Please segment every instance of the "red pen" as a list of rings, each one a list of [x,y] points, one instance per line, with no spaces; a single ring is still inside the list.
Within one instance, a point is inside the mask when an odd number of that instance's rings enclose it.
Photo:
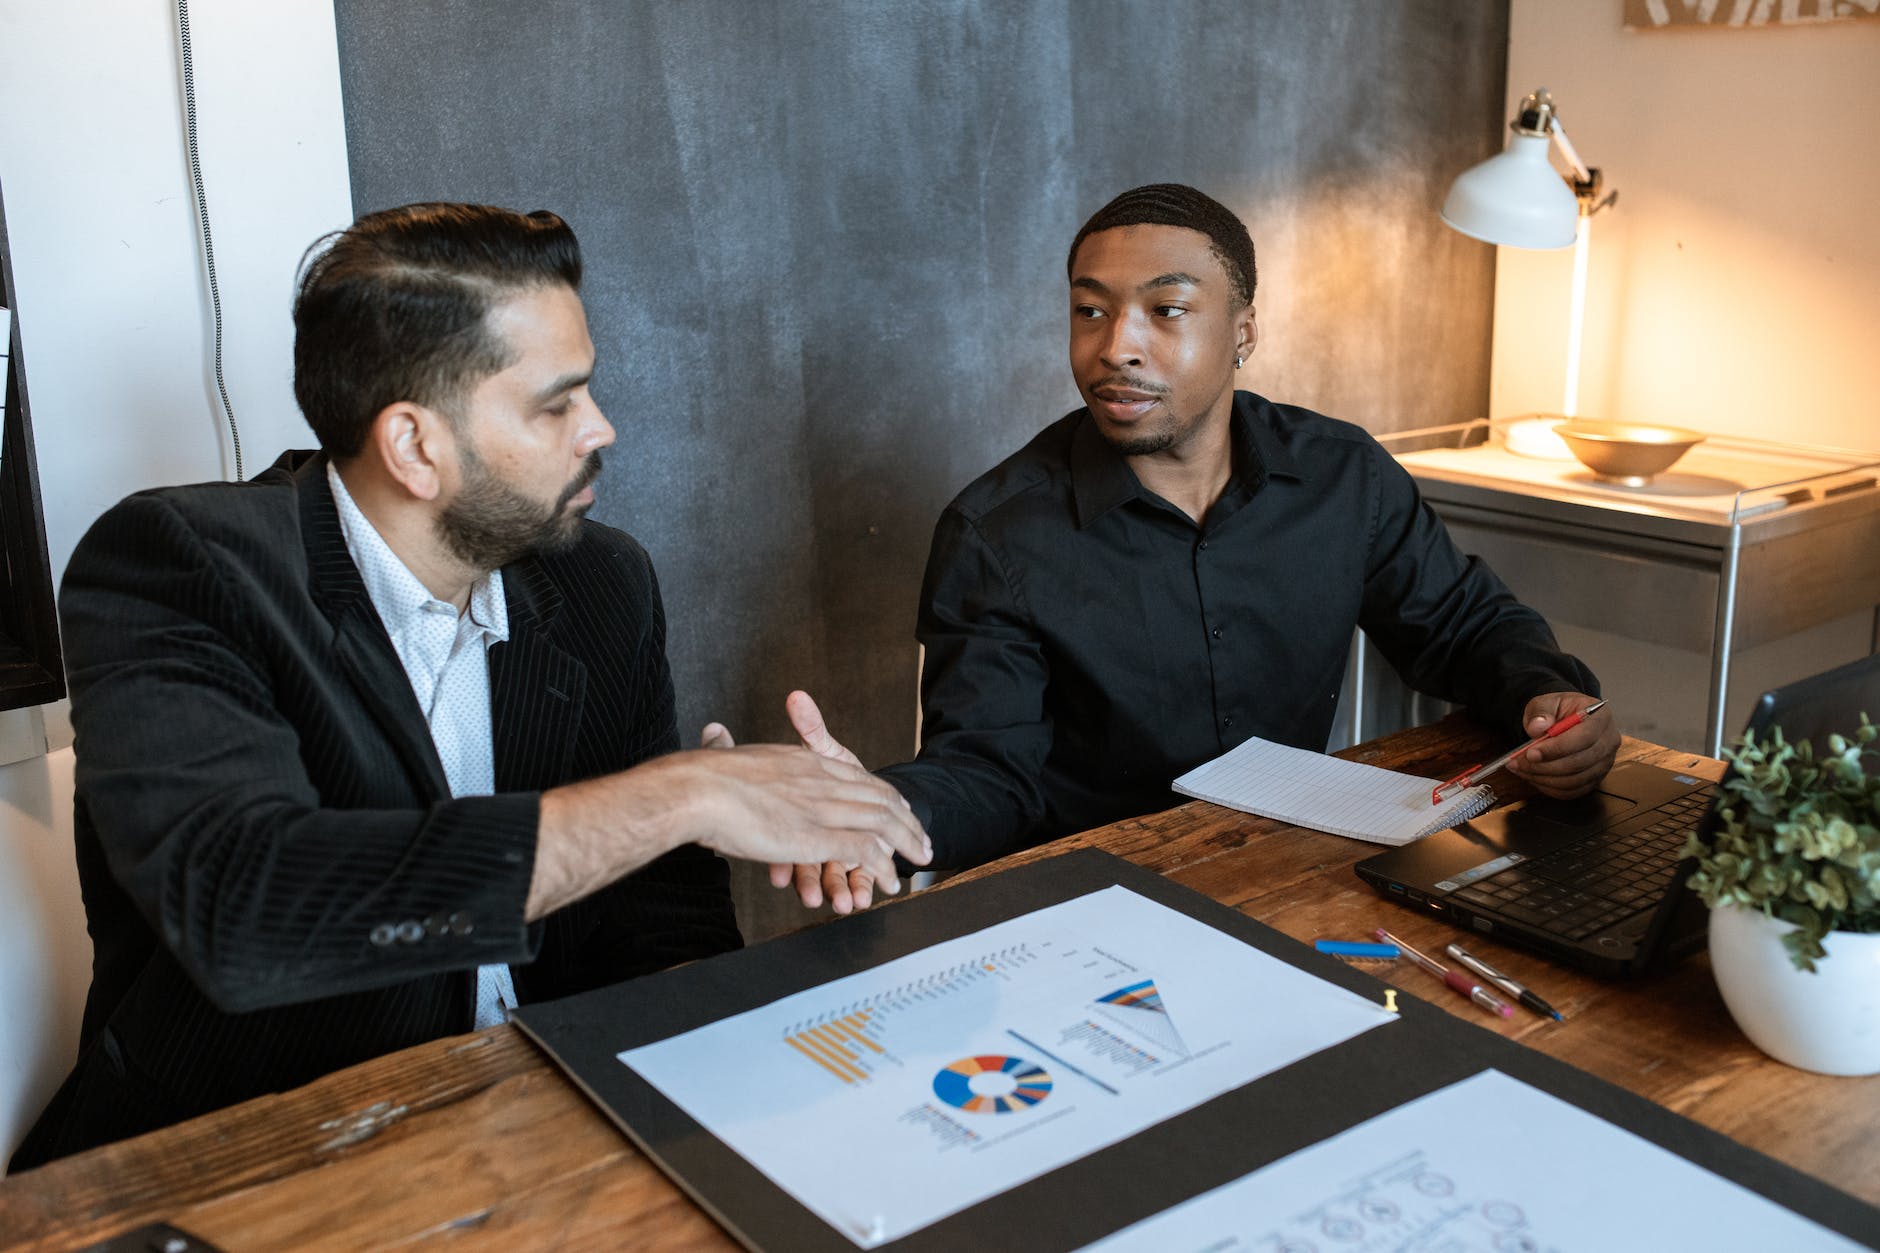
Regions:
[[[1588,716],[1603,708],[1607,701],[1603,699],[1561,719],[1540,735],[1484,765],[1472,766],[1450,780],[1440,784],[1432,790],[1432,805],[1440,804],[1443,799],[1493,773],[1522,753],[1580,724]]]

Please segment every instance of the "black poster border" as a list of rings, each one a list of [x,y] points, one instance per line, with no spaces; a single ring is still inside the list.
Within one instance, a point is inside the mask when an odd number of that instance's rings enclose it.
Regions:
[[[1398,1021],[1369,1030],[879,1248],[912,1253],[956,1248],[1074,1249],[1436,1090],[1491,1067],[1537,1087],[1864,1244],[1880,1248],[1880,1210],[1652,1102],[1414,998],[1400,996]],[[582,995],[515,1010],[514,1020],[667,1176],[748,1249],[852,1251],[858,1247],[701,1126],[614,1056],[1010,919],[1111,886],[1123,886],[1379,1004],[1386,984],[1187,888],[1099,850],[1079,849],[966,884],[928,893],[746,949]]]

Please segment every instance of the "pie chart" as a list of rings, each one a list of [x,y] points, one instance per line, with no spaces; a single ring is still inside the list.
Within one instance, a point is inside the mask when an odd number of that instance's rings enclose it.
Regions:
[[[1007,1113],[1028,1108],[1044,1100],[1052,1090],[1053,1082],[1049,1074],[1040,1067],[1023,1059],[1006,1055],[979,1055],[960,1059],[937,1072],[933,1081],[934,1095],[949,1105],[970,1113]]]

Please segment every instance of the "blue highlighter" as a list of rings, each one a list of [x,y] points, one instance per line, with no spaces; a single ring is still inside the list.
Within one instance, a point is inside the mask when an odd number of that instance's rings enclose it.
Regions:
[[[1398,946],[1386,943],[1368,942],[1352,942],[1324,939],[1315,940],[1315,948],[1320,952],[1337,956],[1389,960],[1397,959],[1401,954]]]

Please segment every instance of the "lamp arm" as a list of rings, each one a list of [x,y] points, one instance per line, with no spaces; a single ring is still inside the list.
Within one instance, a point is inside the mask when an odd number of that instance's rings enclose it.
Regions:
[[[1584,163],[1567,135],[1557,113],[1551,119],[1551,135],[1574,172],[1576,186],[1593,182],[1595,175]]]
[[[1607,191],[1602,198],[1603,182],[1600,169],[1584,165],[1556,115],[1551,120],[1551,135],[1565,158],[1573,168],[1573,173],[1568,179],[1577,200],[1581,218],[1588,218],[1613,204],[1617,198],[1617,191]]]

